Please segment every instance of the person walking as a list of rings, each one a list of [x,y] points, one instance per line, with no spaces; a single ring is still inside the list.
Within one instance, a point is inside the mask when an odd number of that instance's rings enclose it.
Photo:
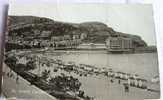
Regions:
[[[7,77],[10,77],[10,73],[8,71],[7,73]]]
[[[18,85],[19,83],[19,77],[17,73],[16,82]]]
[[[120,78],[118,81],[119,85],[121,82]]]
[[[112,83],[115,81],[112,79],[109,81]]]
[[[129,92],[129,85],[128,84],[124,84],[124,86],[125,92]]]

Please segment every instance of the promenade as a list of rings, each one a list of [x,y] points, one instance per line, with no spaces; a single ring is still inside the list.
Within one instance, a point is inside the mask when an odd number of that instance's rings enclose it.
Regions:
[[[45,92],[33,85],[32,85],[27,81],[20,76],[18,76],[19,77],[17,81],[17,75],[15,72],[14,72],[10,70],[10,68],[5,65],[4,64],[3,71],[5,72],[3,76],[3,93],[7,99],[8,100],[57,100],[57,99]],[[11,76],[12,75],[11,77],[6,74],[9,72]]]

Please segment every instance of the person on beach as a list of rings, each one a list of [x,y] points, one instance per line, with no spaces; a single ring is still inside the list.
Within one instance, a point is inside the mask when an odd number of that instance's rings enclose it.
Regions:
[[[125,84],[124,85],[125,92],[129,92],[129,85]]]
[[[121,82],[120,78],[118,81],[119,85]]]
[[[19,83],[19,77],[17,73],[16,82],[18,85]]]
[[[12,75],[12,70],[10,69],[9,73],[8,71],[8,75],[11,79],[12,76],[11,73]]]
[[[109,80],[111,81],[111,83],[115,82],[112,80],[114,79]]]
[[[7,74],[8,78],[10,75],[10,73],[8,71]]]
[[[9,76],[11,78],[13,78],[13,73],[11,72]]]

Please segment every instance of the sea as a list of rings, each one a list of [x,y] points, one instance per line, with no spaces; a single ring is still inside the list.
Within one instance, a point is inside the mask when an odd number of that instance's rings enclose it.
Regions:
[[[85,64],[92,65],[96,67],[101,67],[101,68],[105,67],[107,68],[111,68],[116,71],[120,71],[128,73],[136,74],[146,79],[150,79],[155,76],[157,76],[159,75],[158,64],[158,57],[157,53],[149,53],[131,54],[108,54],[107,52],[103,51],[58,51],[57,53],[57,51],[53,53],[47,53],[48,55],[48,57],[55,59],[59,59],[66,62],[74,62],[77,64]]]

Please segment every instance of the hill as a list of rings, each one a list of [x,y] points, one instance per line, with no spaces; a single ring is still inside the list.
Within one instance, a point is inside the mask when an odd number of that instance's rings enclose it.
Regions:
[[[39,35],[42,35],[42,31],[49,31],[49,33],[45,34],[49,36],[49,38],[52,36],[59,36],[68,35],[79,34],[83,33],[87,34],[87,38],[84,39],[83,42],[96,43],[105,43],[106,38],[111,37],[118,36],[130,38],[134,41],[134,43],[141,47],[147,46],[146,42],[145,41],[141,39],[141,37],[136,35],[132,35],[120,32],[117,32],[112,28],[103,23],[99,22],[93,22],[75,23],[70,23],[55,21],[51,19],[42,17],[28,16],[10,16],[9,19],[10,22],[9,27],[9,36],[27,36],[25,37],[31,36],[35,37]]]

